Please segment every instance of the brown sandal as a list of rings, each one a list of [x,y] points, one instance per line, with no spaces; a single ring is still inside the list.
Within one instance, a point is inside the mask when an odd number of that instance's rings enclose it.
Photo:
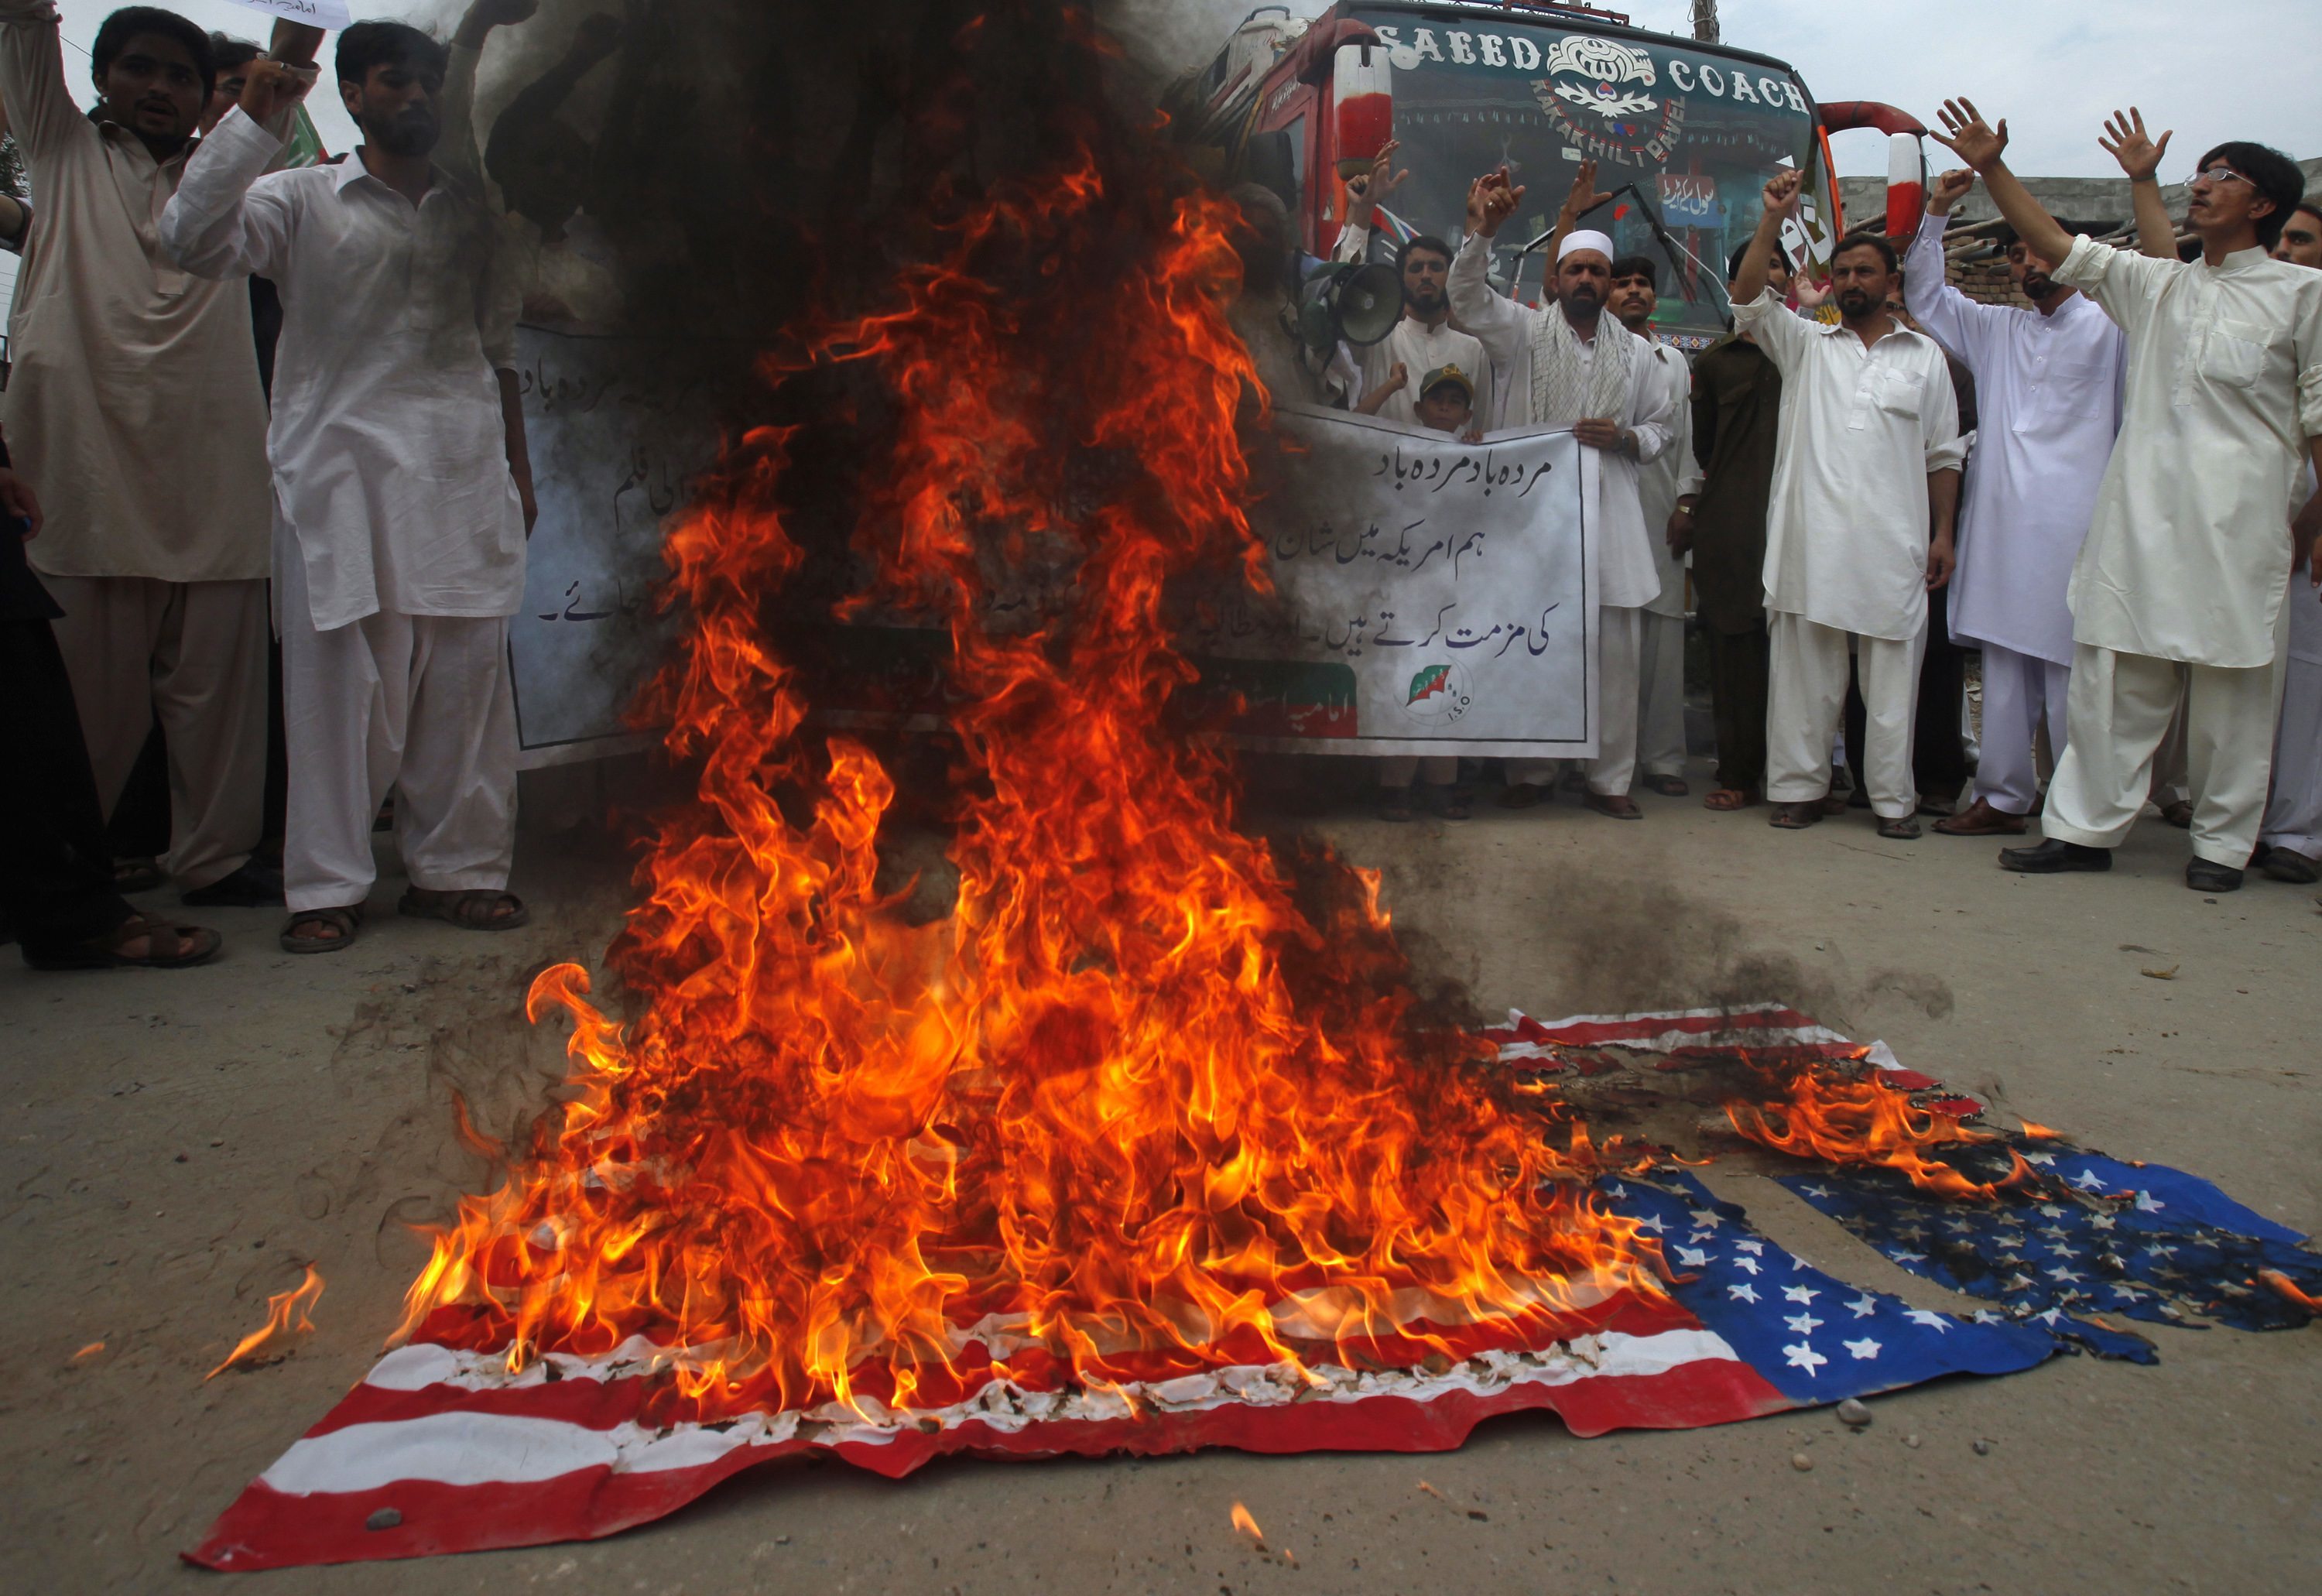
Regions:
[[[1879,817],[1877,826],[1877,833],[1879,837],[1889,840],[1918,840],[1923,834],[1918,820],[1911,816],[1897,817]]]
[[[499,932],[516,929],[529,923],[528,909],[516,895],[501,889],[435,890],[409,888],[399,902],[398,912],[407,917],[438,919],[460,928],[485,932]]]
[[[300,955],[338,952],[353,944],[360,935],[363,919],[362,905],[293,911],[279,937],[279,945],[287,953]],[[302,926],[325,926],[333,935],[323,936],[302,936],[297,934]]]
[[[2010,815],[1999,810],[1979,797],[1968,808],[1936,821],[1931,828],[1937,834],[1956,836],[2023,835],[2026,831],[2028,823],[2025,816]]]
[[[23,952],[26,964],[41,971],[187,968],[213,958],[222,947],[222,936],[215,930],[195,926],[178,925],[138,913],[104,935],[53,953]],[[147,951],[140,955],[124,952],[125,945],[143,938]]]
[[[1690,786],[1683,778],[1675,775],[1649,773],[1640,778],[1641,784],[1648,790],[1659,796],[1672,798],[1689,797]]]
[[[1775,828],[1797,831],[1809,828],[1825,817],[1824,811],[1820,801],[1776,803],[1773,807],[1768,824]]]
[[[1705,796],[1703,807],[1714,812],[1735,812],[1754,806],[1763,800],[1755,789],[1715,788]]]

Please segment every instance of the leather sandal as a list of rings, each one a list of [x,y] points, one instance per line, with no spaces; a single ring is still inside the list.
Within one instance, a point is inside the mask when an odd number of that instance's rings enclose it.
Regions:
[[[529,923],[529,912],[515,893],[493,889],[435,890],[409,888],[398,903],[398,912],[406,917],[438,919],[460,928],[485,932],[500,932],[516,929]]]
[[[1721,787],[1713,789],[1705,796],[1703,807],[1714,812],[1737,812],[1762,802],[1761,795],[1754,789],[1736,789]]]
[[[28,967],[43,971],[187,968],[208,961],[219,952],[223,939],[216,931],[201,926],[180,925],[137,913],[109,932],[66,948],[36,953],[27,948],[23,955]],[[147,950],[141,954],[125,952],[126,945],[143,939]]]
[[[1884,840],[1918,840],[1922,834],[1922,827],[1915,816],[1906,816],[1897,817],[1879,817],[1877,826],[1877,834]]]
[[[1774,805],[1768,823],[1774,828],[1790,830],[1805,830],[1826,817],[1823,801],[1778,802]]]
[[[1584,795],[1583,803],[1587,808],[1613,818],[1627,821],[1641,820],[1644,813],[1632,798],[1624,794],[1614,795],[1598,794],[1592,791]]]
[[[362,905],[294,911],[279,937],[279,945],[287,953],[301,955],[338,952],[354,944],[361,933],[363,918]],[[325,926],[333,934],[326,936],[304,936],[297,935],[302,926]]]

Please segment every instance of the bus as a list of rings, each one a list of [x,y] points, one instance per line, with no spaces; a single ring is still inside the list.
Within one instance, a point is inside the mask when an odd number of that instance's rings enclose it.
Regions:
[[[1527,190],[1523,210],[1495,238],[1494,278],[1518,299],[1539,303],[1548,234],[1580,160],[1595,160],[1598,189],[1615,196],[1585,223],[1612,235],[1617,251],[1662,261],[1659,332],[1678,348],[1699,350],[1728,328],[1723,268],[1730,250],[1754,232],[1765,178],[1783,163],[1807,173],[1800,206],[1783,239],[1796,267],[1810,279],[1823,275],[1843,225],[1826,135],[1841,127],[1869,127],[1914,138],[1924,130],[1904,113],[1869,101],[1822,107],[1787,64],[1755,52],[1635,29],[1620,14],[1585,5],[1460,0],[1345,0],[1308,22],[1276,5],[1254,10],[1207,67],[1180,86],[1175,105],[1198,142],[1219,147],[1234,178],[1266,183],[1288,202],[1311,254],[1329,258],[1337,242],[1346,178],[1366,170],[1386,137],[1401,141],[1395,162],[1411,175],[1386,205],[1372,249],[1381,259],[1414,233],[1459,239],[1470,180],[1504,164]]]

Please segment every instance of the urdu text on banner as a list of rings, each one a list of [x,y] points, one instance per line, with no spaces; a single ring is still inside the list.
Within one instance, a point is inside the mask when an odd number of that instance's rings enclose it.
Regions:
[[[1595,754],[1596,459],[1566,430],[1513,433],[1475,443],[1330,411],[1284,406],[1276,416],[1285,447],[1282,480],[1252,511],[1253,532],[1265,541],[1276,596],[1211,592],[1182,633],[1211,689],[1239,694],[1244,708],[1235,728],[1253,745],[1286,752],[1587,758]]]

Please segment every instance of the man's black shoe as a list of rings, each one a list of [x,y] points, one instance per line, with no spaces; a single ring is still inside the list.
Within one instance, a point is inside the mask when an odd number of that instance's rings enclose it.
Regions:
[[[2070,843],[2058,839],[2051,839],[2029,847],[2001,849],[1997,859],[2002,869],[2023,873],[2059,873],[2070,871],[2107,871],[2112,867],[2112,851]]]
[[[2185,873],[2186,886],[2197,891],[2220,893],[2239,890],[2244,883],[2244,871],[2197,857],[2189,862]]]
[[[190,907],[281,907],[283,900],[283,878],[279,871],[251,859],[218,881],[182,893],[181,901]]]

